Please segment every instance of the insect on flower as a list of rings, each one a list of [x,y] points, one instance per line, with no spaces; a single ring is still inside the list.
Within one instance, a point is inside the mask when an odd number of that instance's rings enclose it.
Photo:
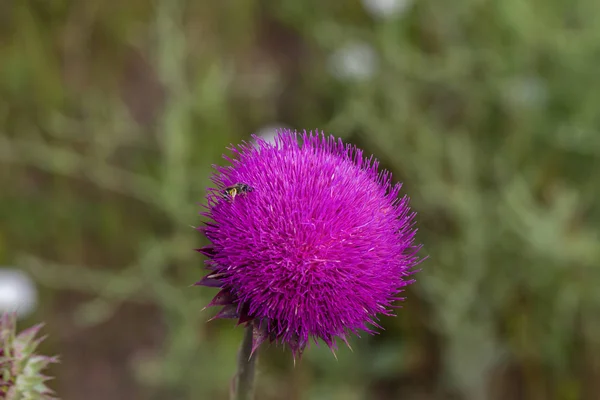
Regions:
[[[237,195],[245,194],[254,190],[252,187],[247,184],[243,183],[235,183],[237,184],[225,188],[222,192],[223,197],[227,200],[233,201]]]

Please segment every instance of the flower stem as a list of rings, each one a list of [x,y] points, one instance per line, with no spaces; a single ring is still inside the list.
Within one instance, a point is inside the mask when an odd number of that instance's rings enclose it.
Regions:
[[[239,350],[237,372],[234,382],[234,389],[231,398],[233,400],[254,400],[254,387],[255,369],[257,354],[252,354],[253,334],[253,323],[251,323],[246,327],[242,343]]]

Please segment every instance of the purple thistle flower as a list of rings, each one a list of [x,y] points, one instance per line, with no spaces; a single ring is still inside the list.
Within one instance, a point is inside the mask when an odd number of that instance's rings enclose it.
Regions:
[[[212,220],[200,228],[211,242],[211,246],[198,250],[210,259],[205,262],[211,273],[196,284],[222,289],[207,306],[224,306],[214,318],[237,318],[240,323],[254,322],[253,352],[265,339],[290,345],[294,356],[301,355],[310,338],[321,339],[334,351],[337,337],[347,343],[347,333],[375,332],[369,325],[379,328],[377,314],[392,315],[391,309],[405,286],[414,282],[409,277],[419,261],[417,254],[421,246],[413,243],[416,231],[408,197],[399,198],[400,184],[392,185],[390,172],[378,170],[379,164],[373,157],[364,158],[362,150],[322,133],[303,133],[281,130],[272,144],[254,136],[255,144],[245,143],[233,149],[234,158],[225,157],[232,166],[217,167],[212,179],[217,188],[208,189],[207,212],[201,213]]]

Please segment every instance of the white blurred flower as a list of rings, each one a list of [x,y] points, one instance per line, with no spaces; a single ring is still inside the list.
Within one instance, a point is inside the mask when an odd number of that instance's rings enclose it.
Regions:
[[[16,312],[19,318],[25,317],[32,313],[36,308],[38,296],[36,287],[34,283],[26,273],[20,270],[8,268],[0,268],[0,312]]]
[[[544,106],[548,98],[548,92],[546,84],[541,78],[534,76],[525,76],[512,79],[506,83],[504,91],[505,91],[504,95],[508,101],[518,106],[531,108],[535,107]]]
[[[270,124],[263,127],[259,129],[255,134],[270,143],[274,143],[274,140],[278,129],[289,129],[289,127],[284,124],[280,124],[274,123],[275,124]]]
[[[374,17],[381,18],[389,18],[403,14],[412,4],[411,0],[361,0],[362,4],[366,11]]]
[[[375,49],[370,44],[359,42],[354,42],[344,46],[333,53],[328,60],[330,73],[340,79],[363,81],[372,77],[376,72],[379,66],[379,58]]]

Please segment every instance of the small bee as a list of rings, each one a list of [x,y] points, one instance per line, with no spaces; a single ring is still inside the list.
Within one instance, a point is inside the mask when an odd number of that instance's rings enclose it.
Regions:
[[[242,183],[236,183],[236,184],[228,187],[223,190],[222,194],[225,199],[233,201],[237,195],[245,194],[254,190],[252,187],[246,184]]]

